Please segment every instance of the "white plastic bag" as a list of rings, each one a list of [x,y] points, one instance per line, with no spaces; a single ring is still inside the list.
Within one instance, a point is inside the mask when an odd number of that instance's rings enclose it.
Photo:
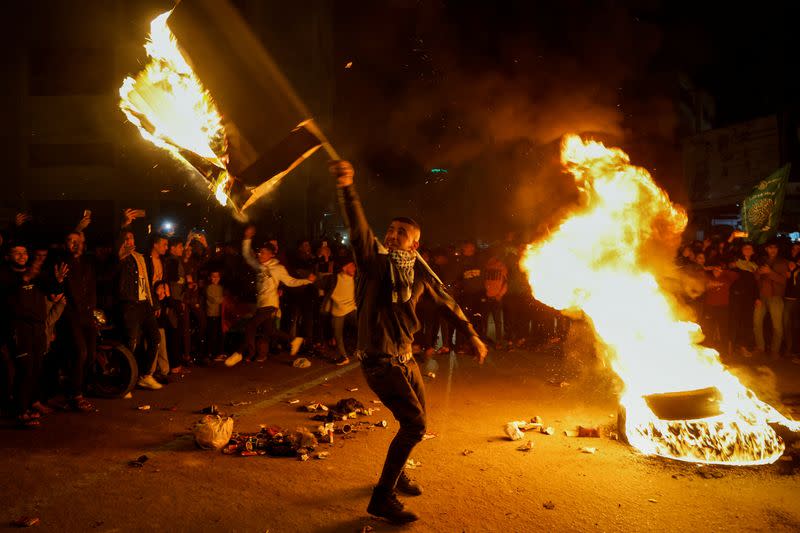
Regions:
[[[228,443],[232,435],[233,429],[233,418],[216,415],[206,415],[196,424],[193,430],[196,444],[201,448],[206,449],[213,449],[220,450]]]

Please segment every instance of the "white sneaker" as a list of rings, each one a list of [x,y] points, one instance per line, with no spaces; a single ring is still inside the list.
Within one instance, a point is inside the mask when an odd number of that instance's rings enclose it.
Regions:
[[[302,346],[304,339],[301,337],[295,337],[290,344],[290,354],[293,358],[299,351]]]
[[[137,385],[141,388],[153,390],[158,390],[164,387],[154,379],[152,375],[147,375],[139,378]]]
[[[231,367],[234,366],[242,361],[242,354],[239,352],[235,352],[225,359],[225,366]]]

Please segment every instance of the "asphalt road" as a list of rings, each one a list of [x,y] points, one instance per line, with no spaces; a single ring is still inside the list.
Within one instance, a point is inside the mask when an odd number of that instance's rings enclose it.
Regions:
[[[421,531],[800,531],[800,473],[788,463],[759,467],[705,467],[642,456],[624,443],[607,438],[578,440],[562,433],[579,425],[615,427],[617,382],[576,343],[563,350],[554,345],[537,350],[493,353],[482,368],[466,355],[436,358],[435,378],[427,378],[431,438],[416,448],[413,457],[421,466],[410,472],[426,489],[422,496],[404,501],[423,517],[418,523],[400,528],[372,518],[364,510],[396,425],[385,409],[374,414],[369,421],[389,420],[389,427],[366,429],[317,448],[330,451],[329,459],[303,462],[289,458],[235,457],[197,449],[188,433],[201,408],[213,403],[235,416],[235,430],[257,431],[261,423],[288,428],[318,425],[287,400],[332,402],[352,396],[370,406],[375,397],[368,389],[356,364],[340,368],[316,359],[309,369],[295,369],[280,357],[261,364],[195,369],[160,392],[137,391],[131,400],[98,400],[96,414],[60,413],[48,416],[39,430],[20,430],[0,426],[0,472],[4,505],[0,528],[23,516],[39,517],[41,531],[250,531],[259,532],[396,530]],[[555,435],[531,435],[532,451],[517,451],[518,443],[505,439],[501,428],[507,421],[537,416],[556,429]],[[800,392],[800,366],[785,362],[773,366],[779,392]],[[129,467],[128,463],[145,453],[149,459],[142,468]],[[580,453],[582,445],[598,448],[595,454]],[[137,410],[139,405],[151,405],[150,411]]]

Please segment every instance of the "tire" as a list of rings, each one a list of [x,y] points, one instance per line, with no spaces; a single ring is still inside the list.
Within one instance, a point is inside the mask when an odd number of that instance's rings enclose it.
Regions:
[[[98,344],[95,360],[90,367],[90,389],[93,395],[104,398],[120,398],[132,391],[138,381],[138,366],[135,358],[129,349],[123,344],[117,341],[109,340],[104,340]]]

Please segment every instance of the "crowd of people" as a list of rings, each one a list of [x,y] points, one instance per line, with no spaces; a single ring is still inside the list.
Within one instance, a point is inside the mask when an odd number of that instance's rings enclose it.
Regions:
[[[88,412],[95,408],[87,398],[87,369],[96,356],[98,327],[94,310],[103,309],[138,362],[138,388],[157,390],[170,382],[172,374],[186,374],[190,365],[261,363],[284,348],[292,357],[299,355],[323,357],[338,365],[348,365],[353,354],[356,323],[356,262],[340,237],[300,241],[288,251],[275,238],[260,238],[254,225],[244,228],[241,241],[210,246],[203,231],[192,231],[186,236],[147,234],[144,210],[126,209],[118,241],[111,246],[91,243],[91,212],[67,232],[62,242],[45,242],[26,230],[30,217],[20,214],[2,237],[4,263],[0,272],[0,352],[2,356],[0,391],[3,412],[12,413],[23,427],[39,426],[41,415],[52,412],[54,406]],[[548,319],[552,329],[555,315],[535,306],[523,274],[517,267],[519,248],[510,242],[480,254],[472,241],[456,247],[422,251],[436,273],[457,298],[479,331],[486,336],[490,320],[494,325],[492,336],[498,347],[518,347],[544,336]],[[439,316],[435,307],[423,299],[420,303],[420,330],[415,339],[415,350],[429,354],[467,350],[468,339],[461,339]]]
[[[678,265],[688,274],[701,282],[703,290],[688,302],[694,309],[706,338],[704,342],[720,351],[724,357],[748,358],[769,356],[774,359],[785,357],[798,362],[800,308],[797,303],[800,296],[800,242],[790,242],[773,239],[758,247],[746,240],[742,232],[733,232],[728,239],[707,239],[682,246],[677,257]]]
[[[25,427],[39,426],[41,415],[51,412],[54,406],[88,412],[95,408],[85,396],[87,367],[95,358],[97,336],[96,309],[103,309],[116,326],[122,340],[137,357],[139,388],[157,390],[169,383],[173,374],[187,374],[189,366],[222,363],[228,366],[264,361],[284,349],[291,356],[322,357],[343,366],[352,361],[356,323],[356,262],[339,235],[315,241],[301,240],[289,251],[274,238],[262,238],[254,226],[244,228],[241,241],[210,246],[203,231],[192,231],[186,236],[150,234],[138,242],[136,236],[145,227],[143,210],[126,209],[119,239],[114,245],[92,245],[90,212],[58,244],[32,240],[25,230],[30,218],[19,214],[1,242],[5,263],[0,271],[0,336],[2,409]],[[760,250],[735,233],[727,241],[700,240],[681,247],[677,262],[682,270],[701,281],[705,290],[688,303],[694,307],[709,344],[726,354],[794,356],[797,350],[800,243],[782,250],[778,241],[770,241]],[[563,338],[569,327],[569,320],[535,300],[519,263],[524,247],[511,233],[506,239],[482,250],[471,240],[447,247],[419,251],[482,337],[498,349],[511,350]],[[419,330],[414,338],[414,351],[430,356],[469,351],[469,339],[460,338],[428,297],[418,301]],[[772,325],[765,332],[766,317]]]

